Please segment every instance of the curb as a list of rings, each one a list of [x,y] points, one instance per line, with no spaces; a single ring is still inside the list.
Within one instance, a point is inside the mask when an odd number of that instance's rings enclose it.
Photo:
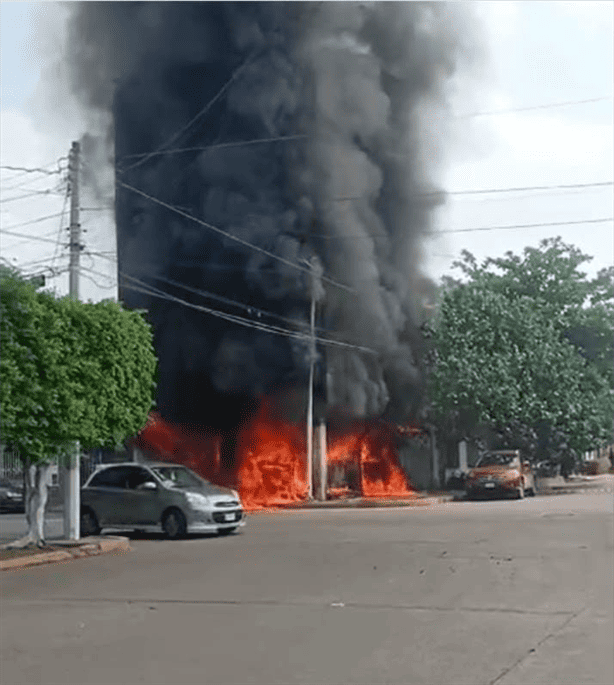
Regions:
[[[319,501],[294,503],[260,508],[253,508],[245,507],[245,512],[251,514],[285,511],[290,511],[356,509],[424,507],[452,501],[454,496],[448,495],[420,496],[410,499],[366,499],[360,498],[344,500],[331,500],[324,502]]]
[[[593,485],[585,485],[581,486],[568,486],[570,487],[561,486],[544,489],[537,492],[538,495],[551,496],[563,495],[579,493],[586,493],[605,492],[612,493],[614,490],[611,486]]]
[[[8,559],[0,560],[0,570],[14,570],[34,566],[65,561],[110,553],[127,552],[131,550],[128,538],[118,536],[96,538],[85,538],[77,542],[59,541],[50,543],[59,546],[67,546],[66,551],[58,550]]]

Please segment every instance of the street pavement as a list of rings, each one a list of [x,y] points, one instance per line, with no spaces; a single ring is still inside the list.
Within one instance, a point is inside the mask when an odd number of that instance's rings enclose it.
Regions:
[[[241,534],[228,537],[197,537],[175,542],[156,536],[133,535],[129,554],[102,556],[0,574],[0,683],[130,685],[138,683],[202,685],[373,684],[449,685],[610,684],[614,683],[613,494],[597,492],[511,501],[456,502],[413,508],[309,510],[253,514]]]

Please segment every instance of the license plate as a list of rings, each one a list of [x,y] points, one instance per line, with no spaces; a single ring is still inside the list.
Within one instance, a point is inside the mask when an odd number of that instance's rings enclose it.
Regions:
[[[233,513],[228,513],[224,515],[224,520],[227,522],[231,522],[235,520],[235,514]]]
[[[490,483],[485,483],[485,488],[493,488],[495,487],[495,483],[489,482]]]

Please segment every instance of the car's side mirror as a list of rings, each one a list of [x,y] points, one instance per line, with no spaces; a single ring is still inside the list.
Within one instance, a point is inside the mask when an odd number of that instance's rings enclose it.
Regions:
[[[152,491],[157,490],[157,486],[155,482],[151,481],[146,481],[138,486],[137,490],[143,490]]]

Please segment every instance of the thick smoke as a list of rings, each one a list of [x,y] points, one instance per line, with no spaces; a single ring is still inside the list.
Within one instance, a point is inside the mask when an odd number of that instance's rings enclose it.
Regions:
[[[116,196],[119,265],[123,281],[122,299],[130,306],[148,308],[154,326],[160,363],[158,407],[168,419],[228,427],[259,396],[305,386],[309,365],[309,343],[241,326],[132,289],[140,281],[186,301],[243,316],[251,321],[296,329],[286,319],[308,326],[312,288],[318,303],[318,335],[370,348],[372,352],[318,345],[321,393],[329,406],[355,416],[409,417],[419,406],[422,380],[419,368],[421,301],[425,279],[420,271],[421,243],[430,230],[432,213],[443,194],[435,192],[446,138],[447,94],[455,71],[466,55],[467,32],[462,6],[437,3],[188,3],[87,3],[75,5],[70,40],[74,88],[88,108],[113,111],[116,179],[287,261],[280,261],[196,223],[120,185]],[[314,266],[315,280],[289,263]],[[219,300],[220,296],[252,307],[247,310]],[[179,287],[177,283],[218,296],[213,298]]]

